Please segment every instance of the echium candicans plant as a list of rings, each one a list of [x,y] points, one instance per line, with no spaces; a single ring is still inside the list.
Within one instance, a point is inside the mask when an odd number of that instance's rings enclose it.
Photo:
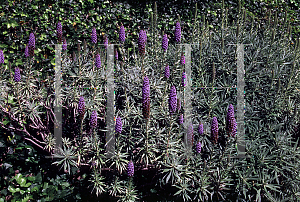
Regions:
[[[183,124],[184,121],[183,114],[180,114],[179,116],[179,120],[178,120],[180,125]]]
[[[234,114],[234,108],[232,104],[230,104],[228,108],[228,110],[226,120],[226,131],[227,131],[229,136],[231,135],[233,137],[235,136],[236,128],[236,124]]]
[[[201,153],[201,146],[202,146],[200,141],[198,141],[196,145],[196,151],[198,154]]]
[[[185,57],[183,51],[182,53],[180,63],[182,65],[186,64],[185,63]]]
[[[84,117],[85,109],[85,101],[83,96],[81,96],[79,100],[78,106],[78,110],[79,116],[81,119]]]
[[[183,72],[182,77],[182,86],[185,87],[186,85],[186,77],[185,72]]]
[[[162,42],[162,48],[164,51],[165,52],[168,48],[168,40],[167,35],[166,33],[163,37]]]
[[[2,50],[0,50],[0,64],[4,63],[4,55]]]
[[[104,37],[104,44],[106,50],[108,46],[108,38],[105,34]]]
[[[199,135],[203,135],[204,130],[203,129],[203,124],[201,122],[198,127],[198,131]]]
[[[177,104],[177,95],[175,86],[173,85],[170,90],[169,103],[169,111],[171,115],[176,112]]]
[[[66,51],[67,49],[67,42],[65,36],[63,39],[63,43],[62,47],[63,51]]]
[[[29,55],[28,44],[27,44],[25,48],[25,52],[24,53],[26,58],[30,56]]]
[[[116,133],[121,133],[122,131],[122,121],[120,117],[119,116],[116,120],[116,122],[115,129]]]
[[[149,80],[147,76],[144,77],[144,78],[142,90],[142,105],[143,115],[145,119],[148,119],[149,118],[150,110],[150,85]]]
[[[91,39],[92,43],[96,44],[97,42],[97,34],[96,29],[97,28],[93,27],[91,35]]]
[[[175,27],[175,40],[177,43],[181,41],[181,28],[180,23],[181,22],[177,21]]]
[[[133,177],[134,175],[134,165],[131,159],[128,163],[127,169],[127,173],[129,177]]]
[[[34,33],[30,33],[28,45],[29,47],[28,46],[30,54],[31,57],[34,56],[35,44],[35,38]]]
[[[21,81],[21,77],[20,70],[17,66],[15,69],[15,71],[14,78],[15,82],[20,82]]]
[[[141,56],[145,54],[145,46],[147,41],[147,37],[146,32],[147,31],[141,30],[139,34],[138,45],[139,52]]]
[[[97,126],[97,111],[95,110],[94,109],[91,115],[90,122],[91,127],[94,128]]]
[[[95,66],[98,68],[102,67],[101,66],[101,60],[100,55],[98,52],[95,59]]]
[[[218,140],[218,134],[219,130],[218,125],[217,117],[213,117],[212,123],[211,126],[211,140],[213,144],[216,144]]]
[[[168,63],[165,68],[165,77],[168,79],[170,76],[170,69]]]
[[[119,35],[119,39],[120,43],[124,43],[125,41],[125,30],[123,25],[120,26]]]
[[[57,27],[57,33],[58,43],[61,43],[62,41],[62,27],[61,22],[58,22]]]

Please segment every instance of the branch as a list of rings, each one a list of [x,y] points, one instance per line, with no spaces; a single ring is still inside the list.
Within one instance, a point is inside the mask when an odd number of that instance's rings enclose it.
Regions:
[[[43,150],[45,149],[43,147],[32,140],[28,138],[25,137],[24,139],[31,142],[32,143]]]

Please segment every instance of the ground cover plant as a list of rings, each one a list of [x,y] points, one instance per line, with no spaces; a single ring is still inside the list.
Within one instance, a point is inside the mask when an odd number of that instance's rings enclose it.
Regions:
[[[45,18],[52,18],[45,31],[37,27],[43,23],[34,18],[30,28],[21,26],[19,36],[1,46],[0,54],[2,91],[0,99],[1,117],[1,201],[13,201],[92,200],[98,200],[102,197],[114,201],[163,200],[152,198],[161,192],[167,192],[166,200],[191,201],[299,201],[299,138],[299,68],[300,42],[292,33],[292,26],[287,24],[287,19],[269,13],[267,23],[259,23],[244,10],[241,2],[237,2],[237,11],[233,21],[229,20],[225,2],[221,5],[216,22],[221,29],[216,29],[210,24],[205,15],[198,15],[197,3],[195,7],[193,24],[189,24],[180,14],[169,19],[160,17],[155,4],[145,12],[145,16],[138,16],[135,23],[112,14],[118,10],[110,11],[104,16],[98,14],[112,3],[107,0],[86,16],[80,16],[78,7],[73,8],[67,0],[62,3],[69,9],[72,17],[68,18],[61,9],[53,16],[52,4],[47,6]],[[245,89],[245,124],[246,158],[234,158],[238,139],[237,123],[237,48],[233,44],[251,44],[244,47]],[[54,103],[55,59],[54,52],[43,50],[47,47],[46,43],[62,45],[62,108],[63,144],[58,153],[54,151],[55,141],[53,134],[56,118],[54,114]],[[106,151],[107,119],[107,73],[109,44],[121,44],[114,46],[115,118],[114,126],[116,142],[113,158],[107,158]],[[191,101],[192,107],[192,125],[185,125],[188,103],[184,103],[188,80],[192,81]],[[189,59],[186,47],[179,44],[191,44],[191,76],[185,72]],[[5,25],[20,29],[15,23],[20,19],[8,21]],[[27,4],[28,9],[37,10],[41,5]],[[93,196],[84,200],[82,189]],[[13,11],[22,17],[25,13]],[[94,19],[104,20],[102,25]],[[183,140],[186,133],[187,143]],[[11,50],[17,50],[15,55]]]

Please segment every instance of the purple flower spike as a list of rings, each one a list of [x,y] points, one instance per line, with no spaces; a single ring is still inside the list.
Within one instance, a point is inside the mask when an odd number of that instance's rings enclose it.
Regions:
[[[185,72],[183,72],[182,77],[182,86],[185,87],[186,85],[186,77]]]
[[[165,68],[165,77],[168,79],[170,76],[170,71],[169,66],[168,64]]]
[[[108,39],[106,35],[104,38],[104,42],[105,46],[104,44],[106,50],[108,46]]]
[[[144,77],[142,92],[142,99],[143,115],[145,119],[148,119],[149,118],[150,110],[150,87],[149,80],[147,76]]]
[[[120,28],[119,33],[119,41],[122,43],[126,42],[125,41],[125,30],[123,24]]]
[[[218,140],[218,122],[216,117],[213,117],[212,123],[211,126],[211,139],[214,144],[216,144]]]
[[[138,45],[138,47],[140,55],[144,55],[145,53],[145,47],[147,40],[147,36],[145,31],[143,30],[141,30],[139,34]]]
[[[200,125],[199,123],[198,130],[199,135],[202,135],[204,131],[203,130],[203,124],[201,123]]]
[[[57,27],[57,31],[58,43],[61,43],[62,39],[62,27],[61,22],[58,22]]]
[[[20,70],[17,66],[15,69],[15,73],[14,78],[15,82],[20,82],[21,80]]]
[[[27,44],[25,48],[25,56],[26,58],[30,56],[29,55],[28,44]]]
[[[167,35],[166,33],[163,37],[162,42],[162,47],[165,52],[168,48],[168,40]]]
[[[30,54],[30,56],[34,56],[35,44],[35,37],[33,33],[31,33],[29,37],[29,44],[28,42],[29,47],[28,47]]]
[[[95,66],[98,68],[102,67],[101,66],[101,59],[99,53],[97,53],[95,60]]]
[[[94,110],[91,115],[90,123],[92,128],[95,128],[97,125],[97,112],[98,111]]]
[[[65,52],[67,49],[67,43],[65,37],[63,43],[62,47]]]
[[[202,146],[200,141],[199,141],[196,146],[196,151],[197,153],[201,153],[201,146]]]
[[[92,32],[91,37],[92,43],[96,44],[97,42],[97,35],[95,27],[92,29]]]
[[[85,109],[85,103],[84,98],[82,95],[79,100],[78,106],[78,110],[80,118],[83,118],[84,117]]]
[[[179,123],[180,125],[183,124],[184,121],[183,114],[180,114],[179,119]]]
[[[181,65],[184,65],[185,63],[185,57],[183,52],[181,56],[181,62],[180,60]]]
[[[176,112],[177,104],[177,97],[176,90],[175,86],[172,86],[170,91],[169,104],[169,111],[171,115]]]
[[[181,40],[181,31],[180,22],[177,21],[176,25],[175,26],[175,40],[176,42],[180,42]]]
[[[129,177],[133,177],[134,173],[134,165],[132,161],[130,160],[127,167],[127,172]]]
[[[115,129],[116,133],[121,133],[122,131],[122,121],[120,117],[119,116],[116,120],[116,122]]]
[[[230,135],[234,137],[236,132],[236,123],[234,115],[234,108],[232,104],[230,104],[228,109],[226,121],[226,129],[228,133],[228,135]]]
[[[4,55],[2,50],[0,50],[0,64],[3,63],[4,63]]]

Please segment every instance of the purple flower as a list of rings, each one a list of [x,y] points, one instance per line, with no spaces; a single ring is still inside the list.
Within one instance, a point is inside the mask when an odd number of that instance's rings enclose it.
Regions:
[[[33,33],[31,33],[29,37],[29,41],[28,46],[30,47],[28,47],[30,54],[30,56],[34,56],[35,44],[35,37]]]
[[[95,27],[92,29],[92,32],[91,37],[92,43],[96,44],[97,42],[97,35]]]
[[[57,27],[57,31],[58,43],[61,43],[62,39],[62,27],[61,22],[58,22]]]
[[[211,126],[211,139],[214,144],[216,144],[218,140],[218,122],[216,117],[213,117],[212,123]]]
[[[85,111],[85,103],[84,98],[82,95],[79,100],[78,107],[78,111],[81,118],[83,118]]]
[[[230,104],[228,108],[227,116],[226,121],[226,129],[228,133],[228,135],[230,135],[234,137],[235,136],[236,128],[236,123],[234,115],[234,108],[232,104]]]
[[[98,111],[94,110],[91,115],[90,122],[91,127],[94,128],[97,126],[97,112]]]
[[[2,50],[0,50],[0,64],[3,63],[4,63],[4,55]]]
[[[149,80],[147,76],[144,77],[142,92],[142,99],[143,115],[145,119],[148,119],[149,118],[150,108],[150,87]]]
[[[134,173],[134,165],[132,161],[130,160],[127,167],[127,172],[129,177],[133,177]]]
[[[101,59],[99,53],[97,53],[95,60],[95,66],[98,68],[102,67],[101,66]]]
[[[199,135],[202,135],[203,133],[203,124],[201,123],[200,125],[199,123],[198,130]]]
[[[179,123],[180,125],[183,124],[184,121],[183,114],[180,114],[179,119]]]
[[[117,61],[118,59],[118,52],[116,48],[115,50],[115,57]]]
[[[180,60],[181,65],[184,65],[185,63],[185,57],[183,52],[181,56],[181,62]]]
[[[147,39],[147,36],[145,31],[143,30],[141,30],[139,34],[138,45],[138,47],[140,55],[144,55],[145,53],[145,47]]]
[[[181,38],[181,31],[180,22],[177,21],[176,25],[175,26],[175,40],[176,42],[180,42]]]
[[[165,77],[168,79],[170,76],[170,71],[168,63],[167,66],[165,68]]]
[[[27,44],[25,48],[25,56],[26,58],[30,56],[29,55],[28,44]]]
[[[168,48],[168,40],[167,35],[166,33],[163,37],[162,42],[162,47],[165,52]]]
[[[199,153],[201,152],[201,142],[199,141],[196,145],[196,152]]]
[[[64,38],[64,39],[62,47],[65,52],[67,49],[67,43],[65,37]]]
[[[186,77],[185,72],[183,72],[182,77],[182,86],[185,87],[186,85]]]
[[[123,25],[121,25],[119,32],[119,41],[122,43],[126,42],[125,41],[125,30]]]
[[[20,70],[17,66],[15,69],[15,73],[14,78],[15,82],[20,82],[21,79]]]
[[[191,123],[189,127],[188,126],[187,135],[187,139],[190,146],[193,146],[194,138],[193,130],[193,126]]]
[[[172,86],[170,91],[169,104],[169,110],[171,115],[176,112],[177,104],[177,97],[176,90],[175,86]]]
[[[116,120],[116,122],[115,129],[116,133],[121,133],[122,131],[122,121],[120,117],[119,116]]]
[[[106,50],[108,46],[108,40],[107,36],[104,36],[104,42],[105,46],[104,44],[105,48]]]

